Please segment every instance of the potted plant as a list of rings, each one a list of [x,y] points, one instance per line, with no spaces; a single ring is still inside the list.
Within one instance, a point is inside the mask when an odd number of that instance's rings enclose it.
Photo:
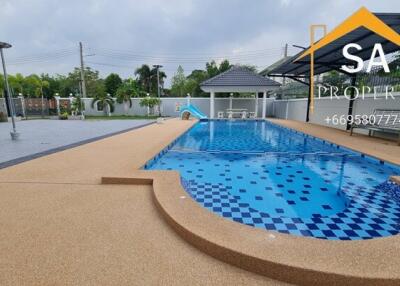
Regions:
[[[59,118],[61,120],[67,120],[68,118],[68,112],[65,111],[65,112],[60,113]]]
[[[75,96],[75,97],[72,102],[72,115],[70,119],[84,119],[84,108],[85,110],[84,102],[82,98],[83,97],[79,95]]]

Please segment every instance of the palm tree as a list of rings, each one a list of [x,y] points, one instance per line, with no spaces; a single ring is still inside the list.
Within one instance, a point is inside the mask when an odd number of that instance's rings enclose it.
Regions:
[[[124,111],[127,116],[128,110],[128,108],[132,108],[132,103],[131,96],[127,93],[123,93],[119,95],[117,93],[117,102],[119,103],[123,103],[124,105]]]
[[[117,102],[121,104],[122,102],[124,105],[124,109],[126,115],[129,107],[130,109],[132,106],[132,102],[131,98],[140,96],[142,92],[140,90],[138,86],[136,81],[132,79],[127,79],[129,80],[124,81],[122,85],[118,88],[117,93],[116,91]]]
[[[143,88],[145,90],[150,93],[151,93],[151,79],[154,75],[154,74],[149,66],[145,64],[142,65],[142,66],[136,69],[135,74],[139,83]]]
[[[155,68],[150,68],[147,64],[143,64],[140,68],[136,69],[135,74],[137,76],[137,80],[140,85],[141,85],[142,89],[148,93],[157,92],[157,69]],[[166,78],[166,74],[162,71],[159,71],[159,76],[160,86],[161,88],[164,84],[164,79]]]
[[[94,97],[91,103],[91,105],[92,109],[97,103],[97,105],[102,107],[103,111],[106,116],[110,116],[111,114],[114,110],[114,99],[108,94],[104,92],[105,93],[98,93],[95,98]]]
[[[36,95],[40,95],[41,99],[41,113],[42,119],[44,116],[44,95],[43,90],[44,86],[45,88],[49,87],[49,82],[40,78],[38,78],[38,85],[39,85],[36,90]]]

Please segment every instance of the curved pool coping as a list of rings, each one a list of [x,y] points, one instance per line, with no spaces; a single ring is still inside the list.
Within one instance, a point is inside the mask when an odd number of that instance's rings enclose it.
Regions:
[[[303,285],[400,285],[400,235],[368,240],[348,241],[336,241],[297,236],[259,229],[225,219],[206,209],[193,200],[181,185],[179,172],[173,171],[149,171],[139,170],[134,172],[131,178],[102,177],[102,183],[107,184],[151,184],[153,188],[153,197],[156,206],[168,223],[184,239],[202,251],[218,259],[246,270],[260,274],[278,280]]]

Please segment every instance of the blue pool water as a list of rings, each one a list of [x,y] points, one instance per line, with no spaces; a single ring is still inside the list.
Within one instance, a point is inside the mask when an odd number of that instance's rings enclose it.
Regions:
[[[336,240],[346,240],[367,239],[397,234],[400,230],[400,212],[399,187],[387,181],[390,176],[400,174],[399,167],[370,158],[322,140],[263,121],[207,121],[198,123],[174,142],[168,149],[146,164],[145,169],[180,170],[183,187],[198,203],[213,212],[231,220],[264,229],[297,235]]]

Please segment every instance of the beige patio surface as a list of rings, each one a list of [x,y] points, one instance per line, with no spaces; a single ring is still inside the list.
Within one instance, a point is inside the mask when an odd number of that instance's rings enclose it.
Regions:
[[[215,259],[198,250],[179,237],[164,220],[155,207],[151,195],[151,186],[113,185],[101,185],[100,180],[102,175],[129,175],[131,171],[139,167],[177,136],[192,125],[194,121],[167,120],[163,125],[153,125],[17,165],[0,171],[0,285],[288,285],[240,269]]]
[[[155,207],[152,196],[152,187],[148,185],[101,185],[101,177],[128,177],[175,138],[190,127],[195,122],[173,119],[161,124],[156,124],[40,158],[0,170],[0,285],[288,285],[240,269],[215,259],[196,249],[175,233]],[[360,136],[350,137],[345,132],[293,121],[273,120],[278,123],[331,141],[395,163],[400,163],[400,148],[387,141]]]

